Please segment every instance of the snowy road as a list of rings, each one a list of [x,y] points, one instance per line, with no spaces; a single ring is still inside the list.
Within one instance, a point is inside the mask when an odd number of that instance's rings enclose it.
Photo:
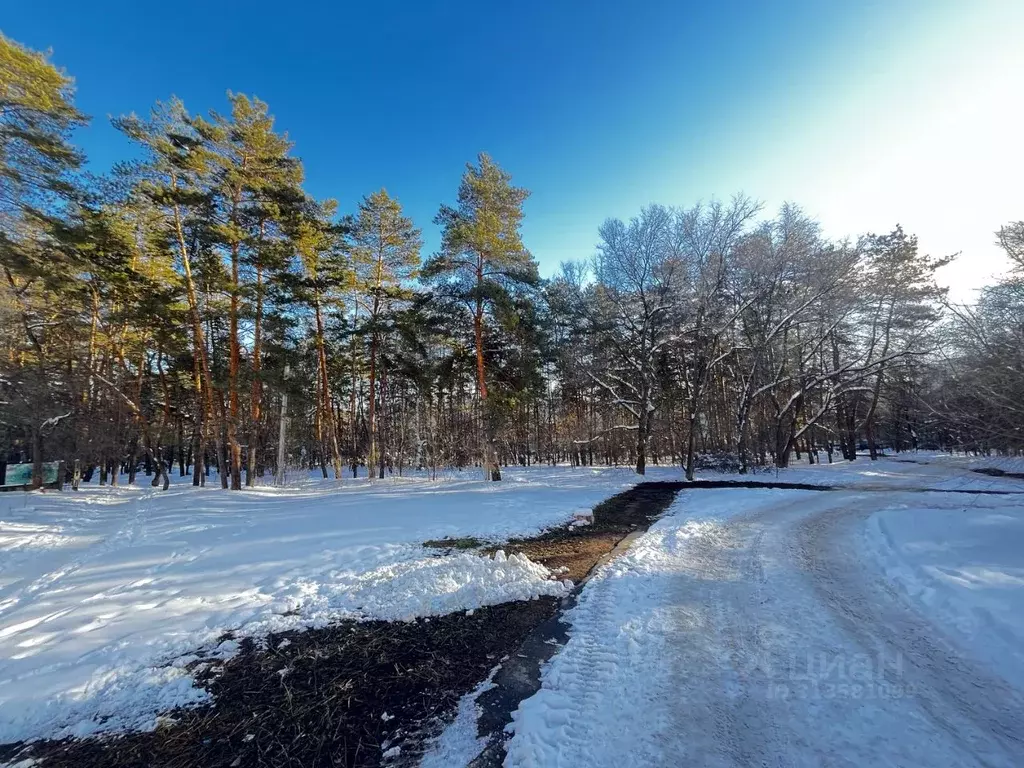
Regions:
[[[737,766],[1024,766],[1024,666],[1020,654],[1024,639],[1018,611],[1024,586],[1024,497],[923,493],[906,489],[922,487],[978,487],[974,478],[947,466],[884,463],[885,471],[841,491],[716,490],[683,492],[671,516],[662,520],[628,553],[592,579],[571,615],[572,639],[546,669],[542,690],[518,709],[506,766],[613,766],[668,765]],[[956,558],[970,544],[968,563]],[[934,531],[927,525],[941,519],[948,522]]]

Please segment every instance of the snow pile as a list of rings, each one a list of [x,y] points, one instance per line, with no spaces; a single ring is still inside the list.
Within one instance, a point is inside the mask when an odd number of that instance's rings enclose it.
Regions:
[[[342,617],[409,621],[418,617],[434,616],[517,600],[529,600],[544,595],[563,597],[572,587],[571,581],[550,581],[550,570],[521,554],[506,555],[499,549],[492,557],[464,554],[435,558],[419,559],[388,565],[366,573],[331,572],[327,581],[304,580],[296,584],[286,600],[284,613],[300,613],[305,625],[315,625]]]

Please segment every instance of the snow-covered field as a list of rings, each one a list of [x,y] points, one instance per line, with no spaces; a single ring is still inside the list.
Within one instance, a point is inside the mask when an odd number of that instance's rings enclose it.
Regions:
[[[541,691],[522,703],[514,717],[506,767],[698,765],[729,766],[767,765],[1020,766],[1024,755],[1024,495],[972,495],[916,491],[923,488],[1024,491],[1024,481],[987,478],[967,470],[993,463],[919,454],[919,464],[888,460],[794,469],[779,479],[815,480],[845,487],[832,493],[779,490],[695,490],[681,493],[672,509],[622,557],[604,566],[587,585],[571,613],[570,641],[544,668]]]
[[[401,619],[438,614],[542,594],[563,594],[567,587],[524,558],[485,559],[465,553],[439,557],[420,545],[426,539],[469,536],[498,541],[568,521],[573,513],[637,482],[636,475],[624,469],[535,468],[509,471],[503,484],[483,484],[475,472],[451,473],[443,479],[390,479],[378,482],[302,480],[286,488],[261,488],[232,493],[179,482],[166,492],[144,487],[85,487],[78,493],[0,493],[0,742],[153,725],[156,712],[205,697],[182,667],[200,650],[222,657],[233,653],[238,643],[218,640],[229,630],[240,638],[347,617]],[[679,474],[668,467],[653,476]]]

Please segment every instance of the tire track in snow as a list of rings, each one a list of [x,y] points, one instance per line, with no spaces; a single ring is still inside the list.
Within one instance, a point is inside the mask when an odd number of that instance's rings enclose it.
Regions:
[[[827,609],[868,652],[902,660],[900,674],[923,709],[937,726],[987,766],[1016,766],[1024,763],[1024,695],[965,655],[954,642],[905,602],[893,588],[876,576],[865,574],[848,552],[857,528],[865,524],[873,509],[855,505],[847,511],[814,515],[802,521],[797,530],[801,554],[813,578],[813,583]]]
[[[786,662],[773,640],[772,631],[764,620],[765,606],[772,602],[772,588],[765,562],[765,544],[776,545],[769,533],[774,520],[794,506],[794,497],[787,493],[784,499],[705,528],[689,542],[685,572],[675,585],[674,601],[688,607],[676,628],[672,669],[681,698],[676,717],[687,719],[679,729],[680,758],[702,765],[743,766],[790,766],[783,707],[767,705],[764,695]],[[706,610],[701,621],[693,622],[693,613]],[[700,509],[700,495],[692,497],[695,509]],[[827,502],[821,497],[810,497],[818,505]]]
[[[893,504],[893,493],[911,493],[894,487],[884,494],[851,489],[827,493],[717,491],[686,494],[674,517],[663,520],[589,585],[572,619],[572,640],[547,668],[542,691],[519,708],[506,765],[576,768],[700,765],[739,768],[751,766],[884,766],[1024,766],[1024,751],[1016,732],[1024,718],[1019,694],[951,648],[939,648],[938,631],[865,573],[852,546],[851,532],[875,510]],[[892,668],[894,658],[903,658],[903,667]],[[910,683],[909,693],[891,684]]]
[[[663,633],[643,631],[644,627],[633,623],[627,606],[648,600],[647,586],[630,579],[630,568],[647,566],[649,557],[657,556],[658,545],[646,546],[664,536],[659,533],[646,533],[622,557],[603,566],[584,588],[578,604],[565,617],[572,625],[569,642],[546,668],[542,689],[513,715],[514,738],[505,765],[546,767],[580,765],[579,756],[606,749],[615,754],[625,739],[641,764],[657,764],[664,758],[662,732],[669,724],[668,711],[671,692],[667,674],[660,681],[622,680],[621,667],[633,657],[647,657],[661,650],[652,646]],[[595,733],[594,726],[607,711],[609,695],[622,704],[629,703],[617,719],[616,727]],[[668,621],[667,610],[660,615],[643,617],[644,624]],[[651,737],[638,742],[635,738],[642,726]],[[517,735],[523,732],[531,734],[525,742]]]

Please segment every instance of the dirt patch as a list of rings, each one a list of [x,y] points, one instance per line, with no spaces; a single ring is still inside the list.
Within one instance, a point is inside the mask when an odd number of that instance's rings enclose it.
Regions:
[[[481,540],[471,537],[463,537],[461,538],[448,538],[429,540],[423,542],[423,546],[430,548],[440,549],[448,551],[457,550],[467,550],[476,549],[481,547],[485,544]]]
[[[521,553],[566,577],[578,582],[589,573],[596,563],[630,532],[646,528],[665,511],[679,490],[687,485],[683,483],[652,482],[644,483],[601,502],[593,511],[593,523],[576,527],[568,526],[550,529],[534,537],[510,540],[499,547],[509,553]]]
[[[604,554],[611,551],[624,535],[617,533],[592,534],[558,540],[554,539],[511,543],[505,546],[506,551],[526,554],[531,560],[541,563],[556,572],[558,576],[578,582],[584,578]]]
[[[1024,473],[1009,472],[996,468],[975,468],[970,471],[992,477],[1008,478],[1024,480]]]
[[[347,622],[323,629],[272,635],[262,649],[248,641],[240,654],[226,664],[222,673],[204,682],[216,704],[167,714],[174,722],[150,733],[134,733],[115,738],[72,740],[0,747],[0,762],[36,757],[47,768],[245,768],[251,766],[378,766],[386,749],[399,745],[402,764],[417,757],[424,736],[439,726],[439,717],[453,710],[460,697],[472,690],[505,657],[517,649],[533,629],[555,614],[559,602],[552,597],[511,603],[407,623]]]

